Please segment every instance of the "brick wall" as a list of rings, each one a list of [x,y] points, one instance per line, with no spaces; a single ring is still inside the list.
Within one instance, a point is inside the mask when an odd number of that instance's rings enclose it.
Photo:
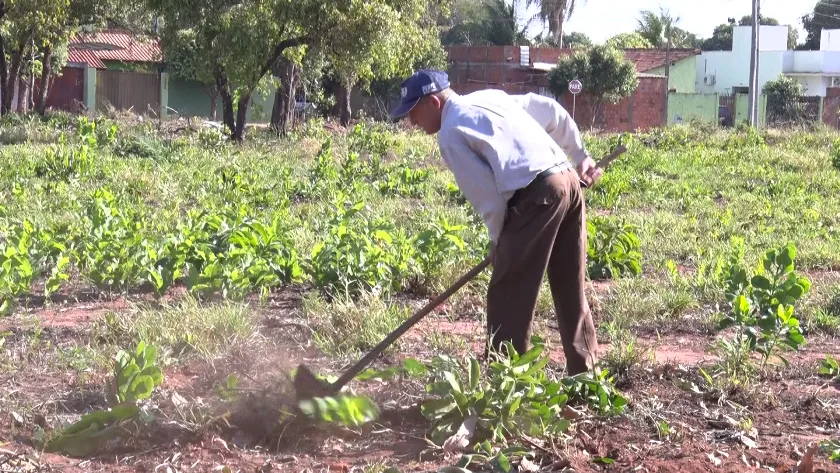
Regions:
[[[548,87],[546,72],[520,66],[520,48],[516,46],[452,46],[447,48],[449,63],[449,74],[452,89],[461,95],[484,89],[500,89],[513,94],[540,93],[541,88]],[[665,77],[641,77],[639,86],[633,95],[615,104],[605,104],[594,123],[594,127],[607,131],[633,131],[666,125],[663,114]],[[549,48],[530,48],[530,64],[537,62],[555,63],[559,57],[571,53],[571,49]],[[584,93],[577,97],[575,112],[576,120],[582,128],[588,128],[593,124],[589,104],[592,100]],[[571,113],[572,107],[572,95],[566,92],[559,100]]]
[[[840,128],[840,121],[838,118],[838,112],[840,109],[840,88],[834,87],[826,88],[826,97],[824,98],[823,109],[823,115],[822,119],[823,123],[834,128]]]

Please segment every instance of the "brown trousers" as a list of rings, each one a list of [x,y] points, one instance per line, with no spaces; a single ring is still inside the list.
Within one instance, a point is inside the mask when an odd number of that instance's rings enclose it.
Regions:
[[[592,368],[596,358],[597,342],[594,324],[584,291],[586,264],[586,230],[585,203],[577,174],[572,168],[534,182],[519,193],[509,204],[506,221],[498,241],[488,293],[487,310],[487,327],[491,346],[500,352],[502,342],[509,340],[520,355],[530,348],[532,323],[543,278],[547,271],[552,297],[554,302],[569,375],[574,375]]]

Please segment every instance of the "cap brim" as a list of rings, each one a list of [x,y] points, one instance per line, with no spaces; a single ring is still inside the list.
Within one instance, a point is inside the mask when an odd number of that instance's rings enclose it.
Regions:
[[[391,117],[394,119],[398,119],[402,118],[410,112],[416,105],[419,102],[420,98],[417,98],[411,101],[400,103],[391,113]]]

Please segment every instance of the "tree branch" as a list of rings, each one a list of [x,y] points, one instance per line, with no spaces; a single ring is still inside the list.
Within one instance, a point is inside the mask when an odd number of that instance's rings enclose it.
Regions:
[[[311,37],[303,36],[282,41],[278,43],[269,59],[261,68],[257,77],[257,83],[270,70],[277,60],[282,54],[285,49],[311,43],[312,39]]]

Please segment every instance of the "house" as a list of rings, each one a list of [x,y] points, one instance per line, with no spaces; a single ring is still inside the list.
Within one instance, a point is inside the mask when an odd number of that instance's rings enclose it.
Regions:
[[[573,112],[577,121],[613,131],[628,131],[663,126],[666,122],[665,111],[665,74],[666,56],[670,59],[669,90],[684,93],[693,93],[695,89],[696,57],[701,51],[692,49],[674,49],[669,51],[653,49],[629,49],[624,51],[625,56],[636,66],[639,82],[637,90],[629,97],[616,104],[606,104],[599,117],[592,117],[585,93],[587,84],[582,95],[574,98],[568,92],[559,98],[566,108]],[[531,48],[527,46],[451,46],[446,48],[449,59],[449,74],[453,89],[460,94],[486,88],[497,88],[512,93],[525,93],[532,92],[549,96],[547,76],[560,57],[573,53],[572,49],[550,48]]]
[[[823,30],[821,36],[821,51],[795,51],[787,49],[788,26],[760,26],[759,37],[759,62],[758,85],[760,91],[766,83],[783,75],[793,78],[804,86],[806,95],[825,97],[829,88],[840,86],[840,30]],[[738,94],[747,94],[749,89],[751,38],[751,26],[735,26],[733,30],[733,45],[731,51],[707,51],[697,57],[696,78],[698,93],[715,93],[723,95]]]
[[[48,107],[74,111],[80,102],[88,109],[105,110],[109,105],[119,110],[131,110],[138,114],[193,116],[209,118],[211,109],[211,99],[203,85],[197,82],[174,77],[169,72],[156,39],[139,37],[125,31],[109,30],[96,33],[75,35],[69,43],[68,61],[60,76],[55,79],[48,98]],[[270,117],[274,96],[273,92],[265,96],[254,94],[248,112],[248,121],[253,122],[266,122]],[[220,99],[215,99],[220,116],[222,108]]]

